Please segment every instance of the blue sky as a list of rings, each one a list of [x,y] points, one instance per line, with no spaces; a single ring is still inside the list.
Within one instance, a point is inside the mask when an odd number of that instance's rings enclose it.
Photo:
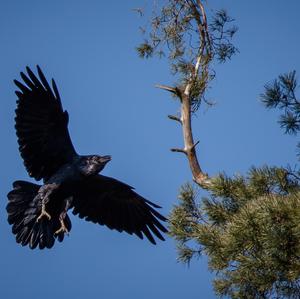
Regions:
[[[132,12],[132,8],[144,6],[144,1],[15,1],[1,0],[0,7],[1,67],[0,72],[1,107],[0,112],[1,155],[0,186],[1,193],[0,214],[1,253],[0,258],[0,298],[44,298],[144,298],[215,298],[211,285],[212,274],[208,271],[205,257],[195,260],[189,268],[176,262],[175,244],[170,238],[156,246],[128,235],[115,232],[103,227],[88,223],[71,216],[73,227],[69,238],[47,251],[32,251],[16,244],[10,228],[6,221],[6,195],[13,181],[18,179],[29,180],[18,152],[14,128],[15,88],[12,81],[28,65],[32,67],[39,63],[48,78],[55,77],[65,107],[70,115],[70,130],[74,145],[79,153],[111,154],[113,159],[105,169],[104,174],[120,179],[133,186],[145,197],[163,206],[162,212],[167,215],[176,201],[178,190],[181,184],[190,180],[191,175],[183,155],[171,153],[168,148],[181,146],[182,142],[181,131],[177,124],[168,120],[166,115],[178,112],[177,103],[171,100],[166,92],[153,88],[156,83],[170,84],[174,81],[165,61],[139,59],[133,49],[142,39],[137,28],[145,22]],[[209,1],[208,8],[225,8],[234,17],[239,28],[234,42],[241,52],[228,63],[216,66],[217,75],[208,96],[218,103],[213,109],[199,111],[193,121],[195,138],[200,140],[199,159],[204,170],[211,175],[224,171],[230,174],[245,173],[250,166],[296,164],[295,152],[296,138],[284,135],[276,122],[278,113],[264,109],[258,99],[264,85],[281,73],[296,69],[300,73],[299,13],[300,2],[296,0],[286,1],[216,1]]]

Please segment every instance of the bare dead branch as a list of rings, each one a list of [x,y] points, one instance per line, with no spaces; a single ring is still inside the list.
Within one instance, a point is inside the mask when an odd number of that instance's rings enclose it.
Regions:
[[[193,138],[191,123],[191,107],[189,99],[190,98],[185,95],[183,98],[181,106],[182,118],[183,136],[184,142],[184,146],[189,163],[190,168],[192,172],[193,178],[198,185],[203,187],[205,182],[208,180],[208,175],[203,172],[198,161],[197,155],[195,150],[195,146],[200,142],[198,140],[195,144]]]
[[[177,148],[172,148],[170,149],[172,152],[185,153],[183,154],[187,155],[187,151],[183,149]]]
[[[172,115],[168,115],[169,120],[170,119],[178,122],[182,125],[182,122],[180,118],[176,116]]]
[[[203,7],[201,1],[197,0],[197,4],[192,1],[192,7],[198,27],[201,42],[198,54],[194,68],[190,75],[190,79],[186,85],[181,101],[181,108],[182,124],[183,132],[184,146],[189,163],[190,169],[191,169],[194,181],[200,186],[204,187],[207,182],[209,178],[207,174],[203,172],[198,161],[197,154],[195,148],[199,143],[199,141],[195,142],[194,143],[191,122],[191,89],[194,80],[198,75],[205,49],[209,54],[210,49],[206,47],[210,44],[206,20],[206,15]]]
[[[155,87],[158,88],[168,91],[172,93],[177,94],[177,92],[176,88],[174,88],[169,86],[157,84],[156,83]]]

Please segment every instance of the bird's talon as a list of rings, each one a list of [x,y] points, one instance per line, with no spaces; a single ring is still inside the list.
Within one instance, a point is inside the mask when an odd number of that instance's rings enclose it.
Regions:
[[[42,210],[41,214],[39,216],[36,221],[38,222],[45,216],[50,222],[51,218],[51,215],[44,210]]]
[[[61,227],[57,230],[56,230],[54,234],[57,235],[61,233],[63,233],[67,235],[69,235],[69,232],[65,225],[64,224],[62,220],[61,222]]]

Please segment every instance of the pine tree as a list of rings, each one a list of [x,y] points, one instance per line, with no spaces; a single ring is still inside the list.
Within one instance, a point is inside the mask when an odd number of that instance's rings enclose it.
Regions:
[[[300,172],[289,168],[264,166],[260,168],[251,168],[247,175],[230,177],[223,173],[215,177],[211,177],[203,171],[198,160],[196,148],[199,142],[194,142],[192,127],[192,116],[202,105],[212,105],[205,99],[206,92],[215,75],[212,65],[214,61],[225,62],[238,52],[231,41],[238,28],[232,24],[234,20],[223,9],[207,16],[204,3],[198,0],[169,0],[152,12],[150,30],[142,29],[145,38],[143,43],[136,48],[142,58],[150,58],[156,55],[167,58],[173,73],[177,80],[173,86],[157,85],[157,87],[170,92],[180,105],[180,114],[167,116],[182,125],[184,148],[171,148],[172,152],[182,153],[187,158],[194,182],[183,185],[179,195],[179,202],[173,209],[169,218],[170,235],[176,240],[178,248],[178,257],[180,261],[189,264],[193,258],[203,254],[207,255],[210,269],[215,272],[214,288],[217,295],[237,298],[300,298]],[[295,93],[297,84],[295,71],[281,76],[270,84],[267,84],[261,98],[267,108],[279,108],[282,112],[279,122],[286,133],[297,134],[300,129],[300,104]]]
[[[208,190],[208,196],[199,201],[195,187],[189,184],[182,186],[179,198],[180,202],[173,210],[170,216],[170,227],[171,235],[177,240],[179,258],[182,262],[189,263],[193,257],[205,253],[209,259],[209,268],[216,273],[214,288],[217,295],[233,298],[299,298],[300,290],[300,189],[298,177],[283,168],[269,167],[265,166],[261,168],[251,168],[247,176],[236,176],[232,178],[222,174],[211,179],[211,184]]]

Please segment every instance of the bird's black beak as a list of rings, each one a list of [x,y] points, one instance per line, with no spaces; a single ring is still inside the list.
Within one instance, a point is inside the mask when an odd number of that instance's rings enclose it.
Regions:
[[[109,162],[110,160],[111,162],[111,158],[112,159],[110,155],[108,155],[100,157],[100,159],[101,163],[105,163],[105,164]]]

